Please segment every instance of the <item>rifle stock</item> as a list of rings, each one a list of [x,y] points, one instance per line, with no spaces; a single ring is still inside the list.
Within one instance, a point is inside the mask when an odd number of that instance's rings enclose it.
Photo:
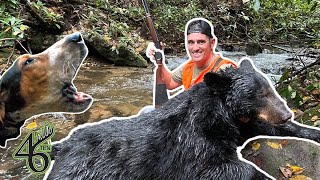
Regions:
[[[160,52],[156,52],[155,54],[155,58],[158,65],[158,67],[156,67],[155,80],[155,88],[153,96],[155,108],[158,108],[164,103],[168,100],[167,89],[165,84],[163,80],[162,79],[162,68],[161,66],[163,62],[162,61],[162,55]],[[151,36],[156,48],[159,49],[161,49],[160,40],[159,42],[158,36],[154,27],[154,24],[152,20],[146,0],[142,0],[143,5],[146,13],[146,19],[148,28],[150,32]]]

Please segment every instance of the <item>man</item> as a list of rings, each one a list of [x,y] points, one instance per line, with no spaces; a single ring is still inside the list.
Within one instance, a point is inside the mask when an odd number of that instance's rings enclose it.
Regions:
[[[216,71],[232,65],[232,66],[237,67],[236,63],[231,60],[225,58],[219,53],[215,52],[215,48],[217,43],[217,39],[213,32],[213,27],[211,23],[207,20],[203,18],[196,18],[189,21],[186,26],[185,35],[185,43],[187,51],[189,58],[190,59],[175,69],[171,72],[164,63],[158,68],[162,68],[162,78],[166,85],[167,89],[171,90],[183,85],[185,90],[187,90],[192,86],[202,81],[205,74],[210,71]],[[154,59],[154,55],[155,51],[157,51],[153,43],[149,43],[147,50],[147,56],[152,60]]]

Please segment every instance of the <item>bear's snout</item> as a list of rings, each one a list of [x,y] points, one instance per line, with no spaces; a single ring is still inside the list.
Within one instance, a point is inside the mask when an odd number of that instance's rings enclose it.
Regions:
[[[280,124],[286,123],[288,121],[292,118],[292,113],[289,111],[285,111],[282,116],[280,122],[281,120]]]
[[[289,108],[286,104],[286,103],[275,97],[276,100],[273,101],[277,102],[271,108],[278,117],[274,117],[277,118],[274,124],[281,124],[285,123],[291,119],[293,115]]]
[[[283,105],[279,105],[281,106],[268,106],[262,109],[261,110],[258,114],[258,118],[260,121],[264,121],[272,124],[277,125],[285,123],[291,119],[292,118],[292,114],[290,110]]]

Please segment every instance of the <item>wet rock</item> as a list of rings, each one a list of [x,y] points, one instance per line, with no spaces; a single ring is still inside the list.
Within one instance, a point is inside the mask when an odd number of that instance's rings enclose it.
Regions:
[[[38,53],[43,51],[52,45],[59,40],[63,38],[63,36],[61,35],[54,35],[43,32],[36,32],[38,33],[34,33],[32,37],[30,39],[30,46],[33,54]]]
[[[89,121],[91,113],[88,109],[86,112],[79,114],[75,114],[74,117],[74,121],[76,124],[77,125],[83,124]]]
[[[301,61],[299,59],[294,57],[289,57],[291,58],[287,58],[284,60],[291,61]]]
[[[259,149],[255,151],[252,148],[252,143],[247,144],[245,148],[241,152],[244,158],[254,163],[259,167],[277,179],[283,180],[285,179],[281,172],[280,173],[279,167],[287,166],[285,164],[290,164],[304,168],[302,174],[313,179],[318,179],[320,176],[320,163],[320,146],[313,143],[299,140],[288,140],[262,139],[258,139],[256,142],[260,143],[261,145]],[[273,148],[267,145],[268,140],[269,141],[277,143],[282,144],[282,148],[278,149]]]
[[[248,55],[256,55],[260,53],[262,53],[262,48],[260,44],[252,42],[248,42],[247,44],[246,42],[246,48],[245,48],[247,56]]]
[[[112,112],[109,110],[107,109],[109,108],[102,105],[96,105],[96,106],[91,108],[91,109],[88,110],[91,111],[91,116],[89,122],[95,122],[105,119],[112,117]]]
[[[234,51],[235,49],[235,47],[231,44],[221,44],[220,46],[223,51]]]
[[[138,53],[131,50],[130,51],[130,47],[122,46],[117,47],[117,50],[113,50],[112,46],[114,45],[108,44],[107,44],[102,36],[98,34],[94,34],[94,35],[88,33],[84,33],[83,36],[89,46],[90,49],[94,51],[108,61],[114,63],[115,65],[122,66],[130,66],[143,67],[147,67],[148,64],[146,60]]]
[[[112,50],[112,44],[108,44],[104,39],[102,35],[96,34],[86,33],[89,31],[84,31],[86,32],[82,32],[83,37],[89,49],[89,53],[93,55],[103,57],[107,61],[116,65],[121,66],[147,67],[148,65],[147,61],[138,53],[126,46],[121,46],[117,47],[117,50]],[[30,42],[33,53],[41,52],[49,47],[63,37],[63,35],[55,35],[39,32],[32,37]],[[72,31],[64,33],[69,35]]]
[[[111,111],[111,117],[128,117],[128,116],[137,114],[140,111],[141,107],[138,107],[129,103],[123,102],[121,104],[120,102],[117,106],[113,106],[107,107],[109,111],[110,113]]]
[[[307,53],[315,55],[317,58],[320,54],[320,49],[310,48],[308,48],[307,51]]]

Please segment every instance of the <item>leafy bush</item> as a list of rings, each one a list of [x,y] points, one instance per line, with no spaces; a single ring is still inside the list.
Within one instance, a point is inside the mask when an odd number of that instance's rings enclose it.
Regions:
[[[32,7],[34,7],[34,8],[41,17],[43,17],[47,24],[54,24],[58,29],[62,28],[60,26],[60,21],[62,20],[62,16],[60,14],[56,13],[45,6],[45,5],[42,1],[38,0],[35,2],[31,2]]]
[[[299,109],[304,112],[303,116],[299,119],[302,123],[306,123],[310,125],[315,125],[320,126],[320,124],[312,124],[315,123],[319,123],[320,118],[320,110],[319,112],[320,105],[319,100],[320,102],[320,77],[319,66],[315,66],[307,69],[302,73],[293,77],[292,78],[292,71],[288,70],[283,74],[280,80],[280,84],[277,89],[279,93],[282,97],[286,99],[290,106],[295,109]]]
[[[314,0],[271,0],[263,1],[255,0],[249,5],[252,9],[250,12],[252,23],[252,27],[250,33],[257,39],[264,40],[264,41],[277,39],[278,40],[301,40],[299,41],[312,40],[319,41],[320,35],[319,28],[320,30],[320,10],[319,6],[318,1]]]
[[[28,26],[24,25],[21,18],[19,16],[18,12],[16,13],[9,13],[8,9],[12,9],[16,10],[18,8],[19,4],[17,0],[4,0],[4,1],[0,6],[0,22],[1,22],[0,26],[1,30],[0,34],[0,38],[16,38],[21,39],[24,37],[25,33],[25,32],[28,28]]]

